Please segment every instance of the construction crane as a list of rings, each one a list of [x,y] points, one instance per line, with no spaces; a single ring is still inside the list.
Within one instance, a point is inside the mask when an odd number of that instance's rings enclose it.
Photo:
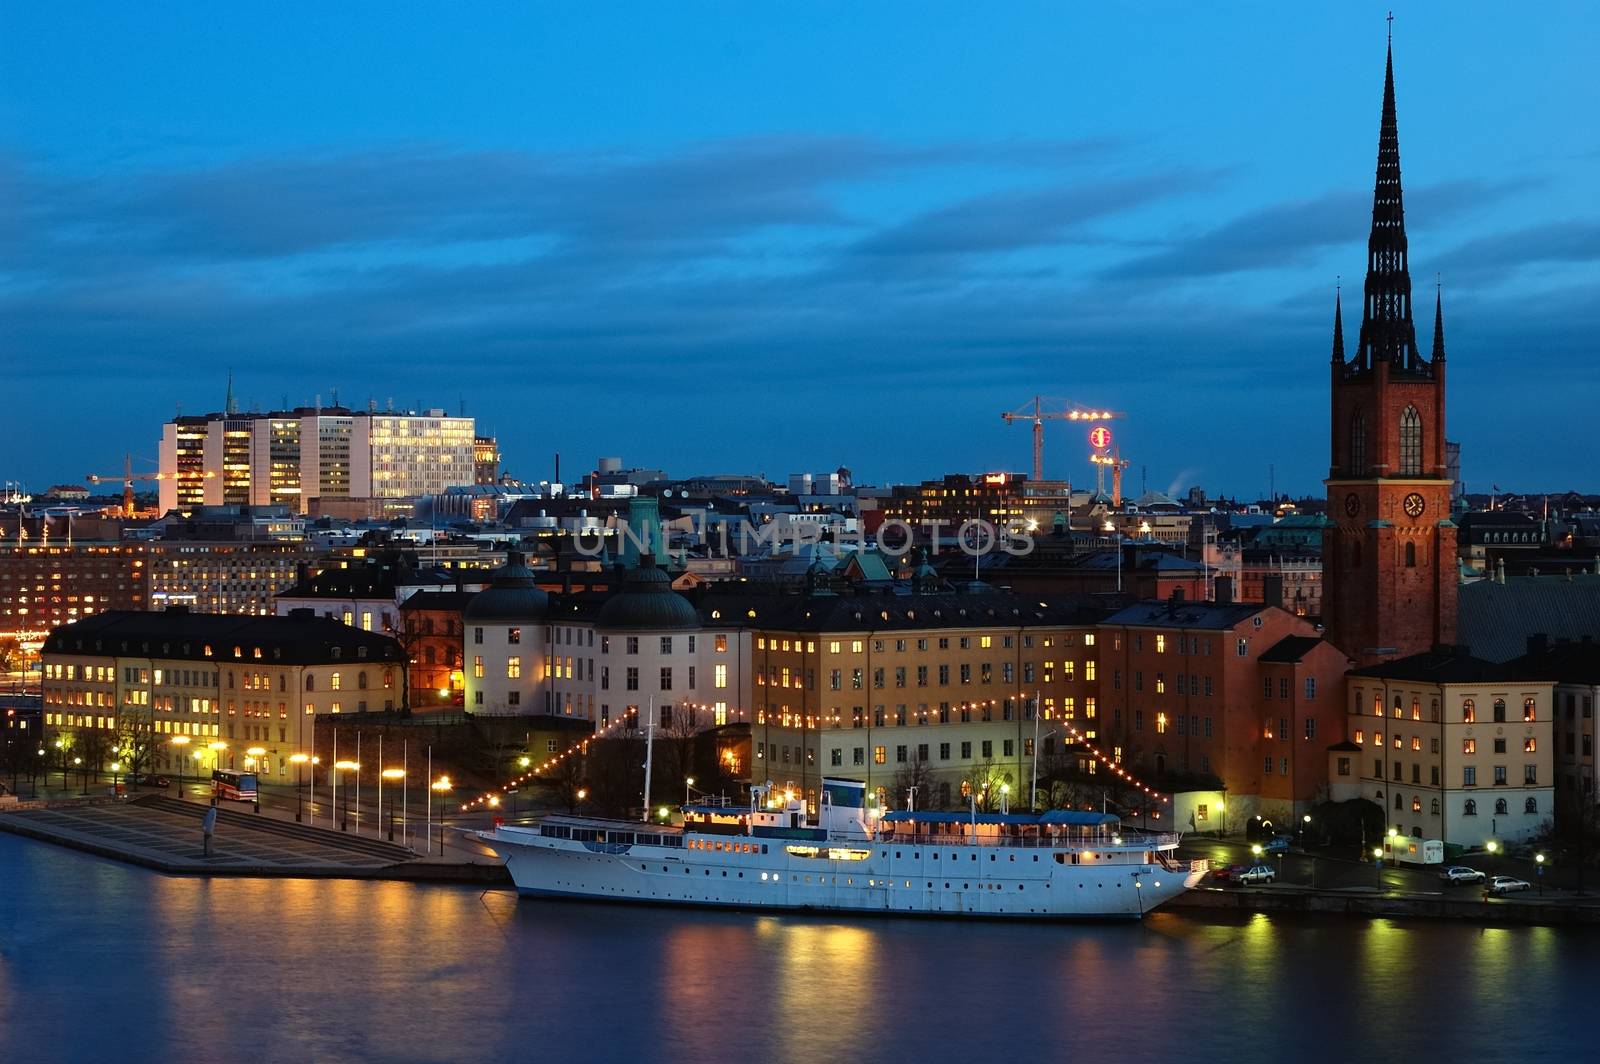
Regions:
[[[1112,506],[1114,510],[1120,510],[1122,505],[1122,475],[1131,463],[1120,458],[1120,448],[1116,447],[1110,454],[1091,454],[1090,461],[1097,466],[1097,494],[1104,494],[1104,471],[1108,466],[1112,471]]]
[[[1021,421],[1033,423],[1033,453],[1032,476],[1035,481],[1043,480],[1043,422],[1047,420],[1059,420],[1090,423],[1110,420],[1126,416],[1122,412],[1101,410],[1085,407],[1064,399],[1034,396],[1030,408],[1026,406],[1020,410],[1002,413],[1001,418],[1009,424]]]
[[[131,453],[125,454],[124,470],[121,475],[109,474],[103,475],[88,473],[85,478],[93,485],[121,480],[123,484],[123,497],[122,510],[124,516],[133,517],[134,509],[134,481],[147,481],[164,479],[159,472],[135,474],[132,469]]]

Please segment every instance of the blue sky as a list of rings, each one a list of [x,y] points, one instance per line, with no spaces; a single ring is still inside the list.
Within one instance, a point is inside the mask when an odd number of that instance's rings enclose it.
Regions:
[[[849,464],[864,482],[1028,466],[1028,432],[997,417],[1038,392],[1128,412],[1116,429],[1136,486],[1264,492],[1271,463],[1281,490],[1317,491],[1326,466],[1327,368],[1334,278],[1360,286],[1378,129],[1386,5],[849,3],[59,5],[0,0],[0,350],[14,398],[0,424],[0,473],[35,486],[119,467],[123,450],[154,460],[160,421],[220,406],[228,367],[246,406],[340,399],[465,407],[500,436],[513,473],[546,478],[557,449],[570,472],[607,453],[676,471],[785,472]],[[1443,276],[1451,379],[1450,436],[1462,441],[1468,488],[1595,486],[1592,436],[1600,273],[1600,86],[1591,71],[1600,7],[1556,2],[1523,16],[1500,4],[1395,4],[1396,81],[1411,257],[1419,304],[1437,272]],[[1090,478],[1079,430],[1050,426],[1046,474]]]

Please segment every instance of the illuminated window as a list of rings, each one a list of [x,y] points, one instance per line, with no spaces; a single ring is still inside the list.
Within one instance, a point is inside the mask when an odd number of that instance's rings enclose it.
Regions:
[[[1536,752],[1536,739],[1531,737],[1525,739],[1524,744],[1524,752],[1529,753]]]
[[[1408,405],[1402,413],[1400,421],[1400,466],[1399,473],[1403,476],[1419,476],[1422,471],[1422,424],[1420,416],[1415,407]]]
[[[1166,733],[1168,721],[1167,716],[1163,711],[1156,714],[1156,731],[1159,733]]]
[[[1463,740],[1463,754],[1474,754],[1476,751],[1476,740],[1473,738],[1467,738]]]
[[[330,683],[330,690],[335,691],[341,690],[342,678],[340,673],[336,671],[331,674]]]
[[[1531,722],[1536,720],[1536,703],[1534,698],[1530,697],[1524,699],[1524,704],[1523,708],[1524,712],[1523,718],[1525,722]]]
[[[506,674],[508,678],[521,678],[521,665],[520,656],[510,656],[507,660],[507,669]]]
[[[1166,642],[1164,634],[1157,633],[1155,637],[1155,649],[1156,653],[1164,653],[1166,648]]]
[[[1473,699],[1465,699],[1462,704],[1463,722],[1467,723],[1471,723],[1475,722],[1475,704]]]
[[[474,660],[473,669],[475,678],[484,678],[484,664],[482,655],[475,655]]]
[[[1090,659],[1085,662],[1085,679],[1088,681],[1096,681],[1096,660]]]
[[[727,687],[727,664],[716,664],[714,667],[714,686],[719,689]]]

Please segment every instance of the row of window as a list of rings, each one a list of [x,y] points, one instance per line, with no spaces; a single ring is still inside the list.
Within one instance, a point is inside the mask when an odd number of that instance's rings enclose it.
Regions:
[[[546,642],[551,646],[564,645],[594,646],[595,634],[592,630],[561,628],[546,629]],[[639,636],[626,636],[624,640],[624,652],[628,655],[639,655],[641,643]],[[658,640],[659,652],[665,656],[674,653],[675,636],[659,636]],[[506,628],[506,642],[511,645],[519,645],[522,641],[522,629],[519,625]],[[728,638],[724,633],[713,636],[715,652],[722,653],[727,652]],[[485,640],[485,627],[473,627],[473,645],[483,645]],[[697,635],[680,637],[686,641],[686,652],[692,654],[697,652]],[[600,654],[610,654],[612,636],[600,636]]]

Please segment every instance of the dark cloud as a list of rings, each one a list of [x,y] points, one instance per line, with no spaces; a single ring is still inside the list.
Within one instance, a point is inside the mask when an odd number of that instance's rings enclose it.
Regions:
[[[1542,224],[1477,238],[1454,247],[1439,258],[1438,269],[1449,284],[1471,284],[1507,280],[1524,266],[1549,263],[1580,263],[1600,261],[1600,220],[1584,219]]]
[[[1167,249],[1118,264],[1102,273],[1107,280],[1139,280],[1222,275],[1236,272],[1299,266],[1312,261],[1326,248],[1360,241],[1370,227],[1372,200],[1370,192],[1341,191],[1310,198],[1275,204],[1253,211],[1192,237],[1176,240]],[[1423,231],[1528,187],[1525,181],[1460,181],[1413,189],[1406,196],[1408,230]]]

